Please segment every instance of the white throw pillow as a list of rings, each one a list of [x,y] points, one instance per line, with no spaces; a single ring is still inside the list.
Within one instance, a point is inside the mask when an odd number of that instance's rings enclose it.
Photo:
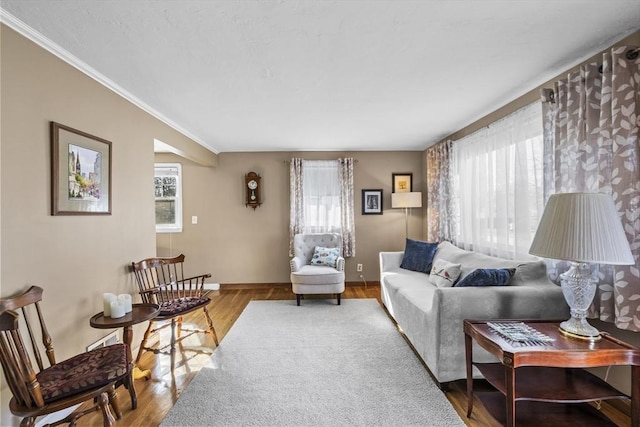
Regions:
[[[310,262],[311,265],[320,265],[329,266],[335,268],[337,267],[337,260],[340,254],[340,248],[328,248],[319,246],[315,246],[314,253]]]
[[[429,282],[439,287],[452,287],[461,274],[461,264],[456,264],[443,260],[435,260],[432,267],[429,278]]]

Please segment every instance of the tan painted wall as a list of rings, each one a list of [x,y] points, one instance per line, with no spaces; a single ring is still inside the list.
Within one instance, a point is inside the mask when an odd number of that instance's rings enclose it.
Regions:
[[[356,256],[346,260],[346,281],[360,281],[355,265],[362,262],[366,281],[379,281],[378,251],[387,250],[402,250],[404,246],[405,223],[403,210],[391,209],[391,180],[393,172],[413,172],[413,191],[423,190],[421,152],[372,152],[332,153],[312,152],[299,153],[272,152],[268,153],[221,153],[218,157],[218,167],[206,168],[171,154],[156,154],[156,162],[180,162],[183,166],[183,203],[184,229],[182,233],[168,234],[157,234],[158,254],[162,256],[175,255],[184,252],[187,257],[187,267],[190,273],[209,272],[213,274],[212,281],[219,283],[289,283],[288,229],[289,213],[289,165],[287,161],[293,157],[302,157],[306,159],[333,159],[350,156],[358,160],[355,166]],[[255,210],[244,206],[244,174],[254,170],[262,177],[263,205]],[[383,189],[383,215],[361,215],[361,189]],[[414,209],[410,218],[409,237],[421,239],[423,227],[421,209]],[[192,225],[190,218],[198,215],[198,225]]]
[[[89,327],[89,317],[102,310],[102,292],[134,293],[135,285],[127,269],[130,263],[155,252],[156,243],[154,223],[153,192],[154,138],[180,146],[195,143],[4,25],[1,29],[1,125],[1,261],[0,296],[7,297],[37,284],[45,289],[43,310],[49,321],[58,360],[83,350],[85,346],[108,333]],[[105,139],[112,142],[112,216],[50,216],[50,121],[55,121]]]

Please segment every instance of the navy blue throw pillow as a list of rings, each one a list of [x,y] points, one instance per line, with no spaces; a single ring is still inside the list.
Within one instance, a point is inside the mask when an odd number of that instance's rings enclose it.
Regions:
[[[510,280],[515,273],[515,267],[510,269],[477,269],[458,281],[454,286],[455,287],[488,286],[502,286],[507,285]]]
[[[400,267],[405,269],[429,274],[431,270],[433,259],[438,247],[438,243],[432,243],[414,240],[407,238],[403,258]]]

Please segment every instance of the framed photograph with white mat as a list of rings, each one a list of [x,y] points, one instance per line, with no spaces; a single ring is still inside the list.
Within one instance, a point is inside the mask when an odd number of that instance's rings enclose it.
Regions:
[[[381,216],[382,212],[383,201],[382,200],[383,190],[379,189],[362,189],[362,215],[373,215],[377,214]]]

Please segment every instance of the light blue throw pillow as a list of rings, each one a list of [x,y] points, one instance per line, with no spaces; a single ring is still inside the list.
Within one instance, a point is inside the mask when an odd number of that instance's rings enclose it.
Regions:
[[[409,239],[407,237],[406,241],[404,254],[400,267],[405,269],[429,274],[431,270],[434,257],[438,247],[438,243],[432,243]]]
[[[340,255],[340,248],[329,248],[318,246],[316,246],[310,264],[313,265],[322,265],[329,266],[335,268],[337,265],[337,260]]]
[[[515,273],[516,268],[511,268],[509,269],[477,269],[458,281],[454,286],[455,287],[488,286],[502,286],[507,285],[510,280]]]

